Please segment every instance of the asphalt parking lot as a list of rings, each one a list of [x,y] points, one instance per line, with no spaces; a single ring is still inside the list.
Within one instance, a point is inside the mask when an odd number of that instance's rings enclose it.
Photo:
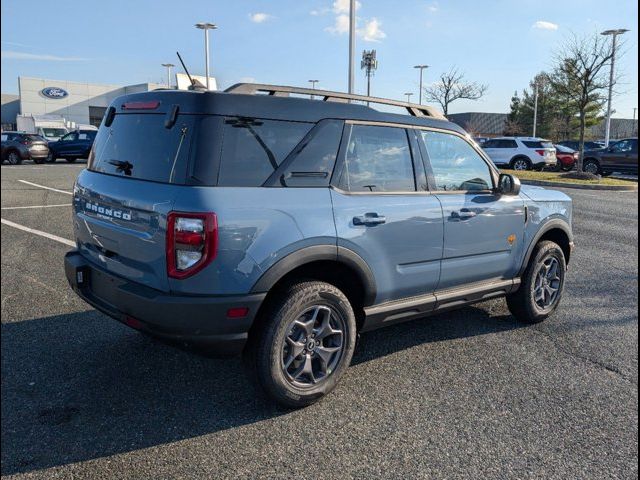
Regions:
[[[61,263],[72,236],[69,202],[73,179],[84,165],[2,166],[2,338],[2,475],[12,478],[592,478],[638,478],[638,193],[565,190],[574,200],[577,249],[572,259],[565,298],[559,312],[546,323],[529,327],[515,322],[500,299],[456,312],[403,324],[363,335],[352,365],[333,394],[316,405],[297,411],[280,410],[256,396],[239,360],[205,358],[156,342],[92,310],[68,288]],[[15,225],[47,233],[55,238],[39,236]]]

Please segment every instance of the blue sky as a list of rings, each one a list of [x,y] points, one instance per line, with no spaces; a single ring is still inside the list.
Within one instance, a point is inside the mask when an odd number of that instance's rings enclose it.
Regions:
[[[1,4],[1,92],[16,93],[18,75],[99,83],[128,84],[165,81],[164,62],[178,63],[174,51],[179,50],[193,74],[204,74],[203,33],[192,26],[199,21],[210,21],[220,26],[211,36],[211,67],[222,88],[241,80],[306,86],[309,79],[319,79],[318,88],[347,90],[347,36],[344,30],[346,0],[242,0],[122,1],[62,0],[55,2],[40,0],[3,0]],[[422,63],[432,66],[425,73],[425,82],[456,65],[469,79],[490,85],[488,94],[478,102],[459,101],[451,106],[451,112],[476,111],[506,112],[514,90],[522,90],[537,71],[550,68],[553,54],[570,33],[594,33],[609,28],[627,28],[625,52],[616,65],[624,78],[614,102],[616,116],[630,118],[638,102],[638,4],[632,0],[486,0],[482,1],[458,0],[359,0],[358,14],[357,67],[361,50],[376,48],[380,65],[372,85],[372,94],[401,99],[406,91],[418,92],[418,74],[411,66]],[[364,74],[357,69],[356,91],[365,92]]]

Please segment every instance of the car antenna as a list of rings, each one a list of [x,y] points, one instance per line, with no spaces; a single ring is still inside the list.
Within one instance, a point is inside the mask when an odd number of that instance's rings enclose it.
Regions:
[[[176,53],[183,68],[190,81],[191,84],[190,89],[193,90],[201,89],[201,85],[198,84],[191,76],[179,52],[176,52]]]

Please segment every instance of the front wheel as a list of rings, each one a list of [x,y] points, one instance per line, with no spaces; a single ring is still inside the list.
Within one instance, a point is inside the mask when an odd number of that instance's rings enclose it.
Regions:
[[[54,154],[50,151],[47,157],[46,158],[46,162],[49,163],[54,163],[56,162],[56,158]]]
[[[336,287],[328,283],[316,281],[308,281],[292,285],[278,294],[273,300],[262,316],[263,324],[255,341],[254,362],[259,383],[270,397],[283,406],[297,408],[312,404],[334,389],[338,381],[351,362],[356,340],[356,323],[354,313],[346,296]]]
[[[564,254],[559,245],[550,241],[542,241],[538,245],[521,279],[521,285],[517,292],[507,296],[507,305],[510,311],[517,319],[526,323],[538,323],[543,321],[555,311],[560,303],[563,292],[566,270],[566,262]]]

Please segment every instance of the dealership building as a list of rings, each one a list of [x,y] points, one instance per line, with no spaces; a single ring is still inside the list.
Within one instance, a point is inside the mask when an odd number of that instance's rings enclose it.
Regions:
[[[15,128],[17,114],[38,116],[49,115],[61,116],[69,124],[99,125],[106,109],[116,97],[127,94],[150,91],[159,88],[166,88],[165,84],[145,83],[125,86],[115,85],[94,84],[70,81],[23,77],[18,77],[18,95],[2,94],[1,121],[3,130]]]

